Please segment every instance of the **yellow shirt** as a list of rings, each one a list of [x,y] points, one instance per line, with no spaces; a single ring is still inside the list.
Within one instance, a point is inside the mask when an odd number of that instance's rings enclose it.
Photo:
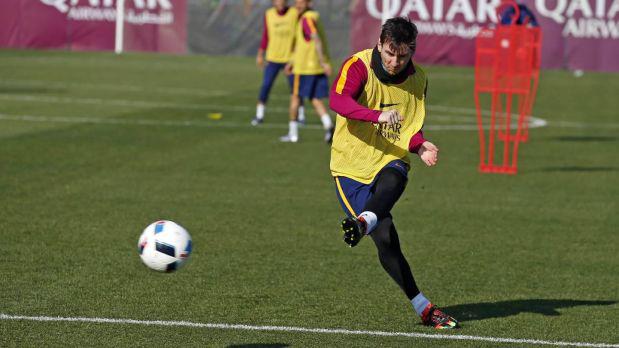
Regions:
[[[338,114],[336,118],[336,127],[332,144],[330,168],[333,176],[344,176],[368,185],[385,165],[394,160],[403,160],[410,165],[408,146],[411,137],[422,128],[425,116],[425,98],[426,74],[419,66],[414,65],[416,72],[408,77],[405,81],[399,84],[389,85],[380,82],[370,66],[372,49],[368,49],[355,54],[350,60],[358,59],[362,61],[367,69],[368,75],[364,90],[357,100],[358,103],[371,109],[384,111],[394,109],[398,111],[404,118],[403,122],[390,126],[361,121],[348,119]]]
[[[268,35],[268,42],[266,50],[266,60],[275,63],[286,63],[290,61],[294,44],[295,32],[297,22],[298,12],[295,8],[289,8],[284,15],[279,15],[275,7],[268,9],[265,13],[266,27]]]
[[[308,10],[301,15],[296,31],[294,54],[293,55],[293,73],[296,75],[313,75],[324,74],[324,70],[320,63],[314,39],[305,40],[303,24],[305,20],[308,25],[312,35],[317,34],[321,42],[324,61],[329,64],[329,59],[328,46],[325,33],[321,23],[319,13],[313,10]]]

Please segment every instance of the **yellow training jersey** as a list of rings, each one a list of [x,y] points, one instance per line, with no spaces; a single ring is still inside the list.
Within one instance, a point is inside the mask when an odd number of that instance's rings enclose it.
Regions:
[[[325,62],[329,64],[329,55],[325,32],[321,23],[319,13],[313,10],[308,10],[301,15],[296,31],[295,44],[293,59],[293,73],[296,75],[314,75],[323,74],[324,70],[320,63],[315,41],[306,35],[308,29],[311,34],[317,34],[320,39],[322,46],[322,50]]]
[[[357,100],[358,103],[371,109],[384,111],[394,109],[398,111],[404,118],[403,122],[390,126],[361,121],[348,119],[338,114],[336,118],[336,127],[332,144],[330,168],[333,176],[343,176],[367,184],[371,183],[380,170],[391,161],[401,159],[410,165],[408,146],[411,137],[419,131],[423,125],[425,114],[425,96],[426,76],[424,71],[418,66],[414,66],[416,72],[408,77],[405,81],[399,84],[390,85],[381,83],[371,68],[372,48],[357,53],[349,59],[353,61],[361,60],[367,69],[368,75],[364,90]],[[344,69],[351,64],[344,64]],[[346,76],[343,70],[341,76]]]
[[[290,61],[294,44],[295,32],[298,16],[298,11],[294,8],[289,8],[284,15],[279,15],[274,7],[267,10],[265,14],[266,28],[268,35],[268,42],[266,50],[266,60],[271,62],[280,63],[286,63]]]

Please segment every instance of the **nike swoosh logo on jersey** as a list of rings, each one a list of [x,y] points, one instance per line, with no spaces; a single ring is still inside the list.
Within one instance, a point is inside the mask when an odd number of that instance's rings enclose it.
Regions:
[[[380,108],[383,108],[397,105],[400,103],[391,103],[383,104],[385,103],[380,103]]]

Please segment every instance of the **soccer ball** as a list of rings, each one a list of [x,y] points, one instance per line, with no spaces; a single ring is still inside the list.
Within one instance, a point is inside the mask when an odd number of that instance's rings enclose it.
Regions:
[[[191,237],[187,231],[181,226],[172,221],[162,220],[153,223],[146,227],[140,237],[138,243],[138,249],[141,259],[146,266],[154,270],[164,272],[173,272],[182,266],[187,260],[192,250],[192,242]]]

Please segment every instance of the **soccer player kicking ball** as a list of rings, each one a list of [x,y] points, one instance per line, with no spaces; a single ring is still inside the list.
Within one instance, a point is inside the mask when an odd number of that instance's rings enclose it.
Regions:
[[[402,289],[424,324],[439,329],[450,329],[458,327],[457,321],[434,306],[418,289],[409,265],[401,251],[397,232],[390,211],[403,192],[407,183],[407,174],[410,168],[409,152],[416,153],[427,166],[434,166],[437,162],[438,148],[424,138],[421,130],[425,116],[425,102],[427,87],[427,79],[424,71],[411,61],[416,47],[417,28],[410,20],[403,18],[391,18],[384,24],[376,47],[356,53],[344,63],[330,91],[330,107],[338,113],[332,146],[330,168],[335,180],[338,198],[348,217],[342,223],[345,243],[354,248],[365,235],[370,236],[376,245],[380,262],[387,272]]]

